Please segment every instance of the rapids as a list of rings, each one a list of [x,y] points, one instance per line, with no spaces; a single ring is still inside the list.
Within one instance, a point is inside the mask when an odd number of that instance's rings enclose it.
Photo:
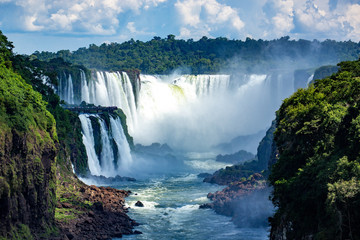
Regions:
[[[178,170],[178,173],[170,173],[156,174],[139,179],[135,182],[121,182],[110,186],[120,189],[132,190],[132,194],[126,199],[126,203],[129,208],[128,215],[141,224],[134,230],[142,231],[141,235],[125,235],[122,239],[150,239],[163,240],[174,239],[178,240],[191,239],[197,240],[208,239],[239,240],[267,240],[268,232],[267,228],[236,227],[230,219],[232,218],[216,214],[212,209],[198,209],[201,204],[209,202],[206,196],[209,192],[214,192],[222,189],[224,187],[216,185],[202,182],[202,178],[198,178],[196,175],[202,172],[212,172],[227,165],[214,161],[215,154],[209,153],[189,153],[184,157],[185,167]],[[144,205],[144,207],[136,207],[135,203],[140,200]],[[96,183],[88,179],[83,179],[86,183],[92,184]]]

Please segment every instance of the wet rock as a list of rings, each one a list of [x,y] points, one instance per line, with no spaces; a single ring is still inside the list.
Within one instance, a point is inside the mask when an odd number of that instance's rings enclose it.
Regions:
[[[206,204],[201,204],[199,207],[199,209],[212,209],[213,207],[213,205],[209,203],[204,203]]]
[[[232,217],[235,224],[241,227],[261,227],[267,225],[267,217],[271,215],[272,205],[270,201],[267,201],[270,192],[266,184],[265,178],[259,173],[255,173],[246,180],[232,182],[232,183],[222,190],[214,193],[209,193],[207,196],[213,203],[202,204],[199,208],[212,208],[216,213]],[[261,211],[253,211],[252,209],[261,209]],[[263,199],[260,201],[257,199]],[[261,212],[261,214],[257,213]]]
[[[71,204],[67,203],[70,208],[76,209],[76,217],[73,219],[68,219],[65,221],[57,221],[57,225],[68,239],[107,239],[118,238],[128,234],[133,234],[133,227],[139,224],[130,218],[126,214],[125,202],[124,198],[129,195],[129,191],[115,189],[108,187],[102,187],[82,185],[77,193],[81,193],[80,199],[91,202],[91,204],[84,208],[84,203],[76,205],[75,203]]]
[[[131,181],[136,181],[136,179],[135,178],[127,177],[123,177],[118,175],[114,177],[106,177],[101,175],[99,176],[92,175],[88,177],[98,183],[105,184],[113,184],[118,182]]]
[[[135,204],[135,206],[140,207],[144,207],[144,205],[141,201],[137,201]]]

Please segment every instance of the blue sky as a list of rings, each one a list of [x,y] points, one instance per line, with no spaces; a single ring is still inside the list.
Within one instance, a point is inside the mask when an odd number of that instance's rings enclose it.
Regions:
[[[177,38],[197,40],[203,36],[214,38],[222,36],[231,39],[244,39],[248,37],[256,39],[274,39],[287,35],[294,39],[322,40],[327,39],[360,41],[360,0],[194,0],[51,0],[0,0],[0,29],[15,44],[15,52],[29,54],[36,50],[43,51],[55,51],[63,49],[75,50],[81,47],[87,47],[90,43],[100,44],[106,42],[122,42],[131,39],[146,41],[151,39],[155,36],[165,37],[170,34],[174,34]]]

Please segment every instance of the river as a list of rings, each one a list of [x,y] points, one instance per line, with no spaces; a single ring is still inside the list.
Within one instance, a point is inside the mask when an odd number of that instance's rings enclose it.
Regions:
[[[233,239],[260,240],[268,239],[268,228],[240,228],[235,226],[231,220],[231,218],[217,214],[211,209],[199,209],[200,205],[209,201],[206,196],[210,192],[220,190],[225,186],[220,186],[213,184],[205,183],[196,175],[201,172],[212,172],[220,168],[225,166],[225,164],[214,161],[214,155],[205,154],[188,154],[184,163],[190,167],[185,170],[182,170],[178,173],[173,173],[157,174],[140,179],[134,182],[122,182],[112,186],[119,189],[131,190],[132,194],[126,199],[126,203],[129,208],[129,216],[137,221],[140,225],[134,229],[142,232],[142,234],[125,236],[123,239],[154,239],[158,240],[165,239],[223,239],[229,240]],[[135,203],[140,200],[144,205],[144,207],[136,207]]]

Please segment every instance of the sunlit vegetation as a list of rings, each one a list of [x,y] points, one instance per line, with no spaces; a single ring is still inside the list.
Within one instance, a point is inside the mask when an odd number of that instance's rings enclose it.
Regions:
[[[300,89],[289,98],[285,100],[277,113],[277,128],[275,132],[275,139],[279,153],[279,160],[273,167],[270,176],[271,183],[274,187],[273,202],[278,209],[275,215],[271,220],[272,234],[280,233],[284,228],[288,239],[304,239],[311,236],[315,239],[360,239],[360,213],[360,120],[360,60],[351,62],[343,62],[339,64],[340,69],[338,73],[321,80],[317,80],[307,89]]]
[[[173,34],[165,38],[155,37],[151,40],[146,42],[132,40],[121,43],[103,44],[99,46],[92,44],[87,48],[83,47],[73,52],[66,50],[61,50],[56,53],[46,52],[35,52],[30,58],[48,61],[55,58],[61,58],[74,64],[84,64],[87,68],[116,71],[130,69],[140,69],[142,73],[155,74],[161,74],[168,73],[176,69],[180,69],[184,72],[190,72],[194,74],[213,73],[224,71],[266,71],[290,64],[304,64],[308,67],[314,67],[329,64],[334,64],[346,60],[356,60],[360,52],[360,44],[349,41],[339,42],[328,40],[321,42],[316,40],[310,41],[301,39],[296,41],[286,37],[274,40],[256,40],[248,38],[244,41],[240,40],[232,40],[222,37],[214,39],[203,37],[199,41],[175,39]]]

